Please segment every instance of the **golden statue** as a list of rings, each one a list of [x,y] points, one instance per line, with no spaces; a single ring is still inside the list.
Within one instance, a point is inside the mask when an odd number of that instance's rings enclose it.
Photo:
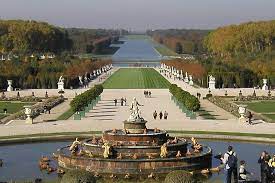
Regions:
[[[198,143],[198,141],[193,137],[191,138],[193,149],[194,147],[194,152],[200,152],[202,149],[202,145]]]
[[[101,147],[104,148],[103,157],[105,158],[109,158],[112,154],[111,150],[111,146],[107,143],[105,142],[103,146]]]
[[[167,148],[167,143],[164,143],[161,147],[160,151],[161,149],[160,157],[163,158],[167,157],[168,153]]]
[[[80,141],[79,142],[77,137],[74,142],[72,144],[69,149],[70,150],[72,154],[76,154],[79,149],[79,145],[81,144]]]

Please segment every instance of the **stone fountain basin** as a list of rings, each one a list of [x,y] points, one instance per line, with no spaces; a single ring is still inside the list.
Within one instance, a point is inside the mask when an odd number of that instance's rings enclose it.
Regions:
[[[154,145],[156,146],[148,145],[122,145],[120,146],[113,146],[113,150],[115,155],[120,154],[120,153],[125,156],[131,156],[135,154],[142,157],[148,156],[148,154],[157,155],[159,155],[160,151],[161,145]],[[187,141],[184,139],[180,140],[179,140],[177,144],[168,144],[167,148],[171,155],[175,155],[179,150],[182,154],[185,154],[187,151]],[[104,144],[97,145],[99,144],[95,144],[87,143],[91,140],[87,140],[87,141],[83,143],[83,148],[92,152],[96,155],[100,155],[103,154],[104,148],[101,146]]]
[[[133,174],[148,174],[152,173],[161,174],[165,174],[170,172],[174,170],[183,170],[194,171],[212,167],[212,151],[210,147],[204,145],[204,151],[190,156],[176,158],[176,157],[161,158],[159,157],[152,159],[147,158],[135,159],[106,159],[98,157],[92,158],[84,156],[70,156],[68,151],[68,147],[65,147],[59,150],[57,154],[58,156],[58,163],[60,167],[68,169],[83,169],[92,172],[96,172],[100,174],[124,174],[128,173]]]

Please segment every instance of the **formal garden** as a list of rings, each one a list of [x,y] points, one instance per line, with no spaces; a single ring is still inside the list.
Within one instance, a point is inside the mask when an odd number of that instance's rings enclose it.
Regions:
[[[132,69],[126,68],[121,68],[116,72],[106,81],[105,81],[103,85],[105,89],[154,89],[169,88],[170,83],[164,78],[158,72],[152,68],[130,68]]]

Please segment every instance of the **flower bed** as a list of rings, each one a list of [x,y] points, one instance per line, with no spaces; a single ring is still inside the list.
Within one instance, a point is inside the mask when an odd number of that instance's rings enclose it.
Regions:
[[[227,111],[238,117],[239,117],[238,106],[236,105],[237,104],[231,103],[221,97],[217,96],[211,96],[213,97],[209,97],[208,100],[216,105],[221,108],[222,108]]]
[[[32,111],[32,117],[34,118],[41,114],[44,110],[44,106],[47,106],[47,109],[50,109],[58,105],[63,102],[64,102],[64,97],[58,96],[60,97],[53,97],[49,98],[42,102],[35,104],[31,107]],[[2,123],[6,123],[10,121],[11,120],[19,119],[23,120],[26,119],[25,111],[24,109],[10,115],[2,121]]]
[[[18,96],[9,97],[1,96],[0,99],[0,101],[14,101],[29,102],[41,102],[42,100],[42,99],[37,97],[31,96],[17,97]]]
[[[275,96],[240,96],[236,97],[232,100],[237,101],[251,101],[260,100],[258,101],[263,100],[275,100]]]

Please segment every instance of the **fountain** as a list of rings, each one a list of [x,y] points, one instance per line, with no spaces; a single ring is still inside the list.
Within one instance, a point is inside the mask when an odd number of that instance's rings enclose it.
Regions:
[[[82,169],[101,176],[120,176],[125,177],[126,175],[137,176],[143,176],[147,177],[150,175],[164,175],[174,170],[181,170],[196,171],[200,172],[201,170],[211,168],[212,155],[212,151],[210,147],[199,145],[195,139],[191,139],[193,143],[188,143],[186,139],[174,137],[170,137],[166,131],[155,128],[156,129],[146,129],[146,121],[141,116],[139,106],[141,106],[135,98],[134,99],[131,104],[130,110],[131,112],[130,117],[124,123],[124,129],[114,129],[104,131],[102,137],[95,137],[81,141],[76,139],[71,146],[64,147],[58,150],[55,154],[60,168],[69,169]]]

